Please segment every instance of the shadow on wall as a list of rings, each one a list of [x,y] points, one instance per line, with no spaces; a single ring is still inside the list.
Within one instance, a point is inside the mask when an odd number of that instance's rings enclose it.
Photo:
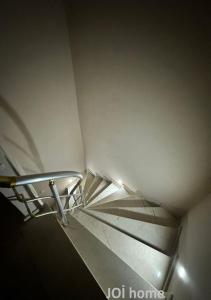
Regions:
[[[2,95],[0,95],[0,108],[2,108],[4,112],[6,112],[18,128],[23,135],[31,152],[31,154],[27,152],[24,148],[11,139],[11,138],[4,134],[3,136],[4,140],[5,140],[14,146],[18,149],[31,160],[34,162],[40,171],[40,172],[44,172],[44,167],[39,154],[38,150],[32,137],[29,131],[24,123],[17,113],[10,105]]]

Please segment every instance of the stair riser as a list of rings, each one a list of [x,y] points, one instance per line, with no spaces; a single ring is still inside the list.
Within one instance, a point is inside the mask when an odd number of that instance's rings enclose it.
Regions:
[[[93,194],[102,181],[103,179],[100,177],[96,176],[92,183],[88,189],[85,195],[85,200],[88,201],[88,200]]]
[[[116,193],[119,189],[119,187],[112,183],[101,193],[92,201],[91,205],[93,205],[97,203],[102,199],[114,193],[115,191]]]
[[[93,194],[88,200],[88,204],[89,204],[100,194],[110,185],[110,182],[106,181],[107,180],[102,180],[102,181],[99,186],[98,186],[96,190]]]

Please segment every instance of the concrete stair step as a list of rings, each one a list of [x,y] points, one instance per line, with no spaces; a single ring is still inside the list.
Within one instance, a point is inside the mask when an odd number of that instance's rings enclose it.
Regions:
[[[133,212],[146,213],[144,214],[152,215],[157,217],[161,217],[167,219],[171,219],[172,221],[176,221],[176,218],[164,208],[162,207],[153,207],[149,206],[147,207],[123,207],[122,209]]]
[[[105,208],[122,207],[147,207],[153,205],[144,199],[142,199],[138,196],[129,196],[129,197],[122,199],[114,200],[106,203],[102,203],[102,205],[99,201],[99,205],[97,202],[95,205],[90,206],[90,208]]]
[[[130,196],[126,190],[122,187],[118,189],[114,192],[98,200],[97,202],[93,203],[92,202],[92,207],[95,203],[95,206],[97,206],[108,203],[109,202],[120,199],[123,199]]]
[[[91,202],[90,206],[95,204],[102,199],[109,196],[110,195],[114,193],[120,189],[120,187],[119,186],[112,182],[101,192],[103,193],[101,193]]]
[[[96,190],[97,188],[103,180],[103,178],[97,175],[92,182],[92,184],[91,184],[86,192],[85,197],[86,202],[93,194]]]
[[[93,207],[92,210],[97,210],[97,211],[118,216],[141,221],[160,225],[173,227],[177,227],[178,225],[178,221],[175,217],[171,216],[167,217],[161,207],[160,214],[158,212],[155,214],[149,211],[147,207],[138,207],[134,208],[128,207],[130,208],[123,207],[117,208],[119,207],[109,208]],[[160,207],[156,207],[153,209],[160,209]]]
[[[163,207],[154,207],[147,205],[147,200],[145,203],[145,200],[132,200],[134,199],[128,200],[127,201],[120,199],[122,200],[118,200],[111,202],[104,204],[106,205],[95,206],[91,208],[94,209],[102,209],[119,208],[130,212],[134,212],[142,214],[153,215],[151,216],[159,217],[167,219],[174,221],[177,221],[176,217],[175,217]],[[132,203],[143,204],[141,205],[134,206],[128,205],[127,207],[127,204],[130,204],[130,200]]]
[[[158,293],[155,287],[153,287],[150,283],[146,281],[141,277],[112,251],[107,247],[97,238],[72,216],[69,216],[69,221],[70,225],[68,227],[64,227],[63,229],[73,245],[74,246],[103,291],[107,297],[109,289],[118,288],[122,288],[122,285],[124,285],[125,292],[125,296],[121,295],[118,299],[124,299],[128,300],[132,298],[131,294],[130,296],[131,289],[137,292],[141,290],[144,292],[149,291],[154,293]],[[112,300],[117,299],[111,295],[110,299]]]
[[[88,200],[88,204],[89,204],[101,193],[111,184],[111,182],[106,180],[107,179],[103,179],[94,192]]]
[[[127,218],[108,214],[95,210],[89,210],[90,214],[110,224],[115,228],[119,229],[140,241],[141,241],[168,255],[172,254],[172,249],[174,245],[174,242],[177,236],[178,232],[177,228],[169,227],[156,224],[148,223]]]
[[[87,170],[87,172],[85,176],[84,180],[82,184],[83,191],[84,195],[85,195],[92,183],[95,178],[96,177],[94,173],[93,173],[89,170]]]
[[[151,283],[156,289],[161,289],[164,281],[165,275],[167,271],[170,261],[170,257],[133,238],[126,234],[119,231],[108,225],[89,215],[83,211],[79,210],[78,212],[74,214],[74,218],[79,222],[107,247],[112,251],[122,260],[129,266],[140,276],[146,281]]]

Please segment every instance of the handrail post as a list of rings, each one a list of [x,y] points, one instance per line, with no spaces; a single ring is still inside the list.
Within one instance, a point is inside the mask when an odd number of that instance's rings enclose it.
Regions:
[[[53,196],[56,202],[59,216],[63,225],[65,226],[69,224],[68,223],[66,215],[64,211],[63,210],[62,204],[58,191],[57,187],[54,181],[55,180],[50,180],[49,182],[49,186],[51,190]]]
[[[61,197],[65,197],[63,195],[60,197],[55,181],[58,180],[70,177],[77,177],[79,180],[73,188],[69,196],[69,197],[73,196],[75,191],[79,187],[81,193],[80,185],[83,178],[83,176],[81,173],[74,171],[62,171],[60,172],[51,172],[47,173],[35,174],[20,176],[0,176],[0,187],[7,188],[13,188],[18,200],[24,203],[28,212],[31,217],[39,217],[44,215],[57,213],[62,224],[64,225],[68,225],[67,211],[69,211],[72,209],[67,209],[68,202],[66,199],[66,203],[63,208],[63,206],[61,201]],[[39,200],[48,198],[50,197],[40,197],[33,193],[32,196],[35,199],[22,199],[16,194],[15,189],[18,186],[27,186],[42,182],[47,181],[49,182],[49,187],[53,196],[49,198],[54,198],[55,202],[56,202],[57,210],[55,211],[37,215],[38,214],[34,215],[30,210],[28,203],[30,202],[39,201]],[[31,194],[31,191],[28,193]]]

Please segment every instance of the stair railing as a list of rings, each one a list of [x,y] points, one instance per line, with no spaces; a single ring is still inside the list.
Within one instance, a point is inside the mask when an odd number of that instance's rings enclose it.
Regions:
[[[31,217],[39,217],[44,216],[50,214],[57,214],[59,219],[65,227],[68,223],[66,214],[67,212],[84,205],[84,201],[82,191],[80,186],[83,176],[81,173],[73,171],[62,171],[60,172],[53,172],[37,174],[28,175],[20,176],[0,176],[0,187],[7,188],[12,188],[14,192],[16,199],[12,200],[17,200],[21,202],[25,205],[28,212]],[[23,195],[18,193],[16,187],[21,186],[25,186],[32,185],[36,183],[46,182],[44,181],[48,181],[52,196],[39,197],[35,197],[31,199],[25,199]],[[43,200],[47,200],[48,199],[54,199],[56,206],[56,210],[35,215],[32,213],[28,204],[31,202]],[[72,177],[78,178],[78,180],[71,190],[67,195],[60,195],[56,184],[56,180],[67,178],[71,178]],[[72,196],[75,202],[71,208],[66,208],[68,207],[67,202]],[[61,199],[66,197],[66,202],[64,206],[63,205]],[[75,193],[78,187],[79,193],[77,199]]]

